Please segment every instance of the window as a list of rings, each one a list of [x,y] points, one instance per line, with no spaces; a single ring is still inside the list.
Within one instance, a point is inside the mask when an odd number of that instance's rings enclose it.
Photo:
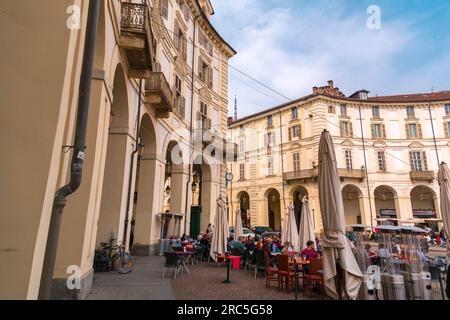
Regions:
[[[198,40],[199,42],[202,47],[207,51],[210,56],[213,56],[213,47],[211,43],[201,29],[200,31],[199,29]]]
[[[383,151],[379,151],[377,152],[378,164],[378,170],[381,172],[386,172],[386,161],[385,152]]]
[[[411,171],[426,171],[428,170],[426,156],[426,152],[418,151],[417,151],[410,152],[410,154]]]
[[[372,129],[372,137],[373,139],[377,139],[386,138],[385,125],[383,124],[373,124],[371,125]]]
[[[299,172],[300,170],[300,153],[296,152],[297,153],[293,153],[293,168],[295,172]]]
[[[298,125],[296,126],[294,126],[291,128],[292,132],[292,137],[295,138],[299,138],[301,137],[300,130],[300,126]]]
[[[203,130],[206,130],[211,129],[211,120],[207,117],[208,111],[208,107],[206,103],[202,102],[200,102],[200,108],[199,117],[201,122],[201,126]]]
[[[245,129],[244,130],[244,125],[240,125],[239,131],[239,135],[242,135],[240,136],[244,135]]]
[[[184,119],[185,115],[185,99],[182,95],[182,82],[180,78],[176,75],[174,76],[175,80],[175,83],[173,91],[174,92],[175,100],[175,109],[179,116]]]
[[[450,137],[450,122],[446,122],[448,123],[444,123],[444,127],[446,127],[443,129],[447,129],[445,131],[445,135],[447,138]]]
[[[271,132],[269,132],[265,137],[265,147],[273,147],[275,144],[275,134]]]
[[[241,181],[245,180],[245,164],[240,164],[240,179]]]
[[[297,108],[293,108],[292,110],[291,108],[291,119],[294,120],[298,119],[298,110]]]
[[[374,106],[373,108],[372,106],[372,114],[373,118],[377,118],[376,119],[380,118],[380,111],[378,106]]]
[[[269,176],[273,176],[274,174],[274,169],[273,158],[268,158],[268,174]]]
[[[341,112],[341,116],[347,116],[347,105],[341,105],[340,108]]]
[[[203,116],[207,117],[208,114],[207,109],[208,109],[207,104],[206,104],[202,102],[200,104],[200,111]]]
[[[245,151],[245,145],[244,140],[240,140],[239,145],[239,149],[240,155],[243,155]]]
[[[345,157],[346,169],[351,170],[353,169],[352,154],[352,150],[345,150]]]
[[[407,118],[415,118],[415,111],[414,106],[407,106],[406,109],[407,114]]]
[[[410,124],[406,124],[406,128],[407,138],[410,139],[414,139],[418,138],[421,139],[422,137],[422,132],[421,125],[416,123],[408,123]]]
[[[340,124],[340,129],[341,137],[349,137],[353,136],[353,132],[352,123],[348,121],[341,121]]]
[[[445,112],[446,116],[450,116],[450,104],[446,104],[445,107]]]
[[[273,125],[273,116],[271,115],[267,117],[267,125],[268,127],[272,127]]]
[[[328,109],[328,113],[333,114],[335,114],[335,107],[333,106],[329,106]]]
[[[161,0],[160,3],[161,16],[165,18],[166,19],[168,19],[168,0]]]
[[[180,54],[185,62],[187,61],[187,38],[179,27],[178,23],[176,21],[175,23],[174,40],[174,44]]]

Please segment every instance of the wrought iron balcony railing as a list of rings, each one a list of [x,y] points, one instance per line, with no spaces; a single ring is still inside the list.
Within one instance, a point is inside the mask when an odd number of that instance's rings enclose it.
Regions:
[[[151,72],[145,86],[145,102],[155,107],[157,113],[157,117],[162,118],[168,118],[171,112],[173,112],[174,104],[175,103],[173,93],[163,73],[161,72]]]
[[[283,175],[283,179],[287,181],[299,180],[316,179],[318,178],[318,168],[314,168],[312,169],[308,169],[285,173]],[[338,172],[341,179],[357,179],[361,181],[365,179],[366,175],[365,170],[361,169],[355,169],[357,170],[349,169],[338,169]]]
[[[128,66],[128,73],[131,78],[136,78],[143,79],[148,78],[149,74],[153,70],[152,65],[152,55],[155,54],[151,51],[150,44],[152,44],[152,32],[151,32],[148,6],[145,4],[121,2],[121,13],[119,46],[123,52]]]

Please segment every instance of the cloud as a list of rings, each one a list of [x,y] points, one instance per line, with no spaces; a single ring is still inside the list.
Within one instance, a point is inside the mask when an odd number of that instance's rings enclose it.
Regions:
[[[413,50],[419,32],[414,26],[414,21],[397,19],[383,20],[381,31],[369,30],[366,25],[368,16],[364,5],[355,6],[343,1],[308,2],[276,1],[241,0],[231,2],[227,0],[212,0],[216,13],[213,22],[224,36],[239,53],[229,63],[292,99],[312,93],[312,86],[325,85],[327,80],[333,79],[345,94],[350,94],[359,89],[365,88],[378,94],[389,94],[398,89],[417,89],[412,85],[405,84],[404,75],[414,76],[414,71],[399,70],[397,64],[409,50]],[[229,93],[231,102],[235,94],[239,97],[239,117],[248,115],[288,101],[260,86],[231,69]],[[423,79],[414,83],[421,86],[427,81]],[[402,85],[397,84],[401,79]]]

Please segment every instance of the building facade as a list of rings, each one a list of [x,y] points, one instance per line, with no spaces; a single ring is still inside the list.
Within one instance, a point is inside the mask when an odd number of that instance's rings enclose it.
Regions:
[[[440,218],[439,205],[439,187],[436,178],[439,161],[450,161],[450,91],[434,93],[378,97],[369,97],[367,91],[361,90],[347,98],[330,80],[327,86],[313,88],[313,94],[242,119],[229,119],[229,138],[239,146],[237,162],[229,167],[235,178],[228,190],[232,208],[241,208],[245,226],[268,226],[274,229],[279,229],[285,216],[285,210],[291,203],[294,207],[298,225],[300,221],[303,196],[308,196],[317,234],[322,232],[317,180],[318,172],[318,151],[320,136],[323,130],[328,130],[333,137],[341,180],[346,224],[360,223],[377,225],[376,218],[388,218],[409,221],[414,218],[429,219]]]
[[[52,297],[83,299],[92,285],[94,252],[101,242],[112,243],[124,242],[136,255],[149,255],[158,252],[158,244],[163,228],[168,236],[174,233],[190,233],[192,229],[205,228],[214,218],[216,200],[220,194],[227,194],[223,178],[227,168],[222,162],[209,159],[225,147],[219,147],[205,155],[204,150],[211,145],[202,135],[196,140],[197,132],[220,137],[226,135],[228,106],[228,60],[236,53],[211,25],[210,17],[214,12],[209,0],[168,0],[128,1],[106,0],[101,2],[95,54],[82,182],[80,188],[68,198],[62,219],[54,275]],[[38,299],[47,240],[55,192],[68,182],[76,121],[79,87],[89,1],[83,0],[38,1],[3,1],[0,7],[2,14],[0,25],[6,32],[0,37],[9,47],[3,52],[1,85],[2,89],[0,119],[2,148],[9,151],[1,165],[1,245],[0,256],[4,262],[0,270],[0,299]],[[69,266],[80,268],[81,290],[66,290]],[[181,220],[164,227],[160,212],[180,213]]]

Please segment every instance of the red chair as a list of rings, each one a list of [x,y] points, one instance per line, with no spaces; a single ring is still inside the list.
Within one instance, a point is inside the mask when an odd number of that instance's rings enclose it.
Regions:
[[[265,278],[266,284],[265,282],[266,288],[270,288],[270,283],[273,282],[279,282],[279,279],[278,268],[270,266],[269,255],[267,252],[264,252],[265,266]]]
[[[277,255],[278,275],[279,279],[278,280],[278,287],[279,289],[283,287],[283,281],[286,280],[286,289],[289,294],[291,288],[291,284],[293,288],[294,286],[294,281],[297,281],[297,288],[299,285],[299,278],[295,279],[295,274],[294,272],[290,270],[289,263],[289,259],[288,255]]]
[[[324,281],[323,272],[318,272],[323,269],[323,260],[321,259],[310,259],[309,269],[309,273],[308,273],[303,276],[303,280],[304,288],[307,289],[311,290],[314,286],[319,285],[321,289],[324,289]]]

